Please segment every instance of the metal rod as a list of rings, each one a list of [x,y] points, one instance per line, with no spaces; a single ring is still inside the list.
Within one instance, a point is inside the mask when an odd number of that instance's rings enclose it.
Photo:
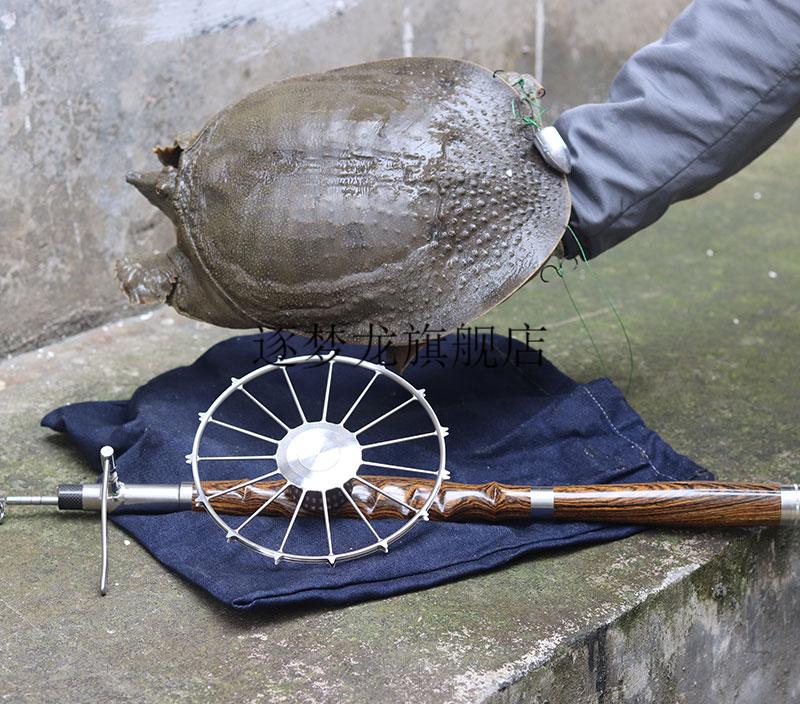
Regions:
[[[266,405],[261,402],[242,386],[236,387],[242,392],[256,405],[264,412],[287,431],[290,430],[289,426],[276,415],[266,407]]]
[[[321,421],[326,421],[327,417],[330,395],[331,383],[332,379],[333,363],[329,361],[328,364],[328,372],[324,396],[322,415]]]
[[[410,441],[427,437],[437,436],[437,431],[431,431],[431,432],[397,438],[379,442],[363,445],[361,449],[365,449],[393,444]]]
[[[206,497],[208,500],[212,500],[218,497],[234,491],[251,485],[270,477],[280,473],[280,470],[275,470],[252,479],[243,481],[223,490],[220,490]]]
[[[287,481],[278,491],[267,500],[253,513],[242,523],[237,527],[236,531],[239,532],[264,510],[275,500],[285,492],[290,485],[291,484]]]
[[[287,370],[285,366],[281,368],[286,381],[293,399],[300,415],[302,422],[306,424],[307,419],[299,400],[294,387],[292,383]]]
[[[276,458],[276,455],[272,454],[273,455],[251,455],[229,456],[198,456],[197,461],[224,461],[237,460],[235,461],[244,460],[272,460]]]
[[[208,422],[233,430],[240,433],[278,445],[279,441],[273,438],[253,432],[235,425],[231,424],[209,417]]]
[[[352,506],[357,514],[366,525],[378,541],[383,540],[376,531],[354,500],[344,487],[341,487],[340,489]]]
[[[417,400],[413,395],[412,397],[365,425],[352,433],[356,436],[384,420],[411,403]]]
[[[375,491],[389,499],[403,506],[412,511],[416,511],[417,509],[405,502],[395,497],[368,481],[356,475],[353,479],[358,482],[373,489]]]
[[[340,422],[340,425],[344,426],[346,422],[359,404],[379,375],[379,371],[375,371],[372,378],[371,378]]]
[[[37,505],[58,506],[58,496],[8,496],[4,499],[6,504],[11,505]]]
[[[302,492],[288,526],[278,551],[280,553],[283,551],[300,510],[307,493],[307,490],[303,489]]]
[[[327,541],[329,551],[329,555],[331,558],[331,564],[333,564],[333,558],[334,554],[332,542],[331,526],[327,502],[327,491],[322,491],[322,502],[324,517]]]
[[[361,464],[366,465],[388,469],[396,470],[435,476],[438,475],[438,471],[415,468],[402,465],[399,465],[362,460]]]
[[[101,502],[100,506],[101,518],[101,551],[102,555],[100,585],[100,592],[104,597],[107,593],[108,573],[108,523],[107,519],[110,476],[113,460],[114,451],[110,446],[105,446],[100,450],[103,472],[101,486]]]

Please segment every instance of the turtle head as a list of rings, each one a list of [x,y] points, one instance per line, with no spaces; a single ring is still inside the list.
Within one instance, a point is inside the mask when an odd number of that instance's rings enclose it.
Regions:
[[[173,199],[177,185],[177,170],[171,167],[167,167],[159,171],[142,173],[136,172],[129,172],[126,176],[126,181],[137,188],[151,203],[162,211],[174,222],[176,218],[176,212]]]

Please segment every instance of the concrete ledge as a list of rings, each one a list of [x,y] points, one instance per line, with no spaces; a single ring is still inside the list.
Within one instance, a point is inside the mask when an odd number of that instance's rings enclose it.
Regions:
[[[800,536],[797,531],[764,529],[746,540],[732,540],[703,565],[678,568],[660,590],[651,593],[642,602],[611,623],[556,649],[549,661],[487,699],[492,702],[566,703],[625,702],[689,702],[696,704],[741,701],[797,701],[800,695],[796,654],[799,645],[797,595],[800,584]]]
[[[430,702],[616,702],[796,700],[800,675],[793,656],[798,647],[798,534],[771,530],[700,533],[650,531],[623,541],[521,561],[490,573],[425,591],[342,609],[245,614],[232,613],[170,574],[114,527],[111,534],[111,594],[98,598],[99,542],[96,518],[30,510],[14,510],[0,530],[4,587],[0,599],[2,694],[12,701],[115,699],[119,701]],[[654,231],[603,257],[596,266],[627,322],[637,354],[637,382],[628,394],[632,404],[668,441],[727,479],[798,480],[797,422],[800,409],[796,372],[800,277],[795,225],[800,218],[796,197],[782,185],[794,177],[800,137],[795,129],[778,147],[743,174],[689,205],[676,208]],[[59,404],[97,398],[124,398],[150,376],[193,359],[214,342],[230,334],[159,311],[91,331],[0,363],[0,488],[5,494],[43,491],[60,482],[86,480],[93,474],[64,440],[39,427],[40,416]],[[560,288],[537,284],[517,294],[490,319],[501,331],[510,325],[550,323],[543,350],[568,372],[583,379],[600,374]],[[613,319],[575,273],[575,294],[592,322],[613,377],[625,380],[625,363]],[[756,188],[768,207],[753,212]]]

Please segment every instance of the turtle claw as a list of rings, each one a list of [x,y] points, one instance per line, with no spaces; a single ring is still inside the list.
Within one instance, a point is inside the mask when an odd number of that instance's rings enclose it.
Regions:
[[[164,303],[172,291],[177,280],[177,275],[171,262],[165,255],[157,255],[147,260],[141,261],[126,258],[116,262],[116,275],[123,291],[131,303],[138,304]]]

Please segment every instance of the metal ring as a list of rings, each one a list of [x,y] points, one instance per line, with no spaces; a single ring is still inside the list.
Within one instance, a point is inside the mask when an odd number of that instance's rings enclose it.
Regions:
[[[197,502],[202,504],[215,523],[226,533],[226,537],[278,562],[282,560],[309,563],[330,563],[362,557],[380,550],[388,552],[388,546],[407,533],[420,519],[427,520],[429,508],[436,498],[443,480],[449,476],[445,468],[446,459],[445,440],[447,428],[441,425],[436,414],[424,396],[424,390],[418,389],[399,375],[384,366],[337,354],[333,351],[323,355],[318,354],[294,357],[262,366],[239,379],[232,379],[230,386],[217,397],[205,413],[201,413],[191,452],[186,459],[191,463]],[[362,516],[377,539],[363,547],[338,553],[333,551],[331,536],[332,525],[325,510],[325,526],[328,533],[329,552],[316,554],[292,553],[283,549],[293,525],[293,518],[279,548],[275,549],[251,540],[232,528],[217,512],[203,489],[200,467],[203,458],[200,452],[202,438],[210,422],[218,422],[212,416],[230,396],[253,380],[280,369],[286,376],[290,391],[300,411],[302,422],[293,428],[288,428],[282,439],[274,438],[277,446],[293,433],[297,434],[321,425],[335,425],[326,421],[325,416],[333,369],[337,363],[365,369],[373,374],[373,378],[340,423],[342,428],[352,412],[377,376],[387,377],[411,394],[411,399],[405,402],[416,401],[424,411],[434,430],[424,435],[437,438],[439,459],[434,486],[423,505],[415,511],[401,527],[385,537],[379,536],[366,517]],[[328,379],[325,392],[326,398],[322,421],[310,421],[305,417],[293,386],[288,376],[287,368],[312,363],[316,365],[328,363]],[[296,486],[303,492],[295,511],[295,517],[299,512],[303,497],[308,491],[296,477],[286,476],[286,469],[277,468],[289,486]],[[358,454],[357,474],[365,462]],[[367,425],[377,424],[384,416]],[[323,493],[323,505],[327,505]]]

